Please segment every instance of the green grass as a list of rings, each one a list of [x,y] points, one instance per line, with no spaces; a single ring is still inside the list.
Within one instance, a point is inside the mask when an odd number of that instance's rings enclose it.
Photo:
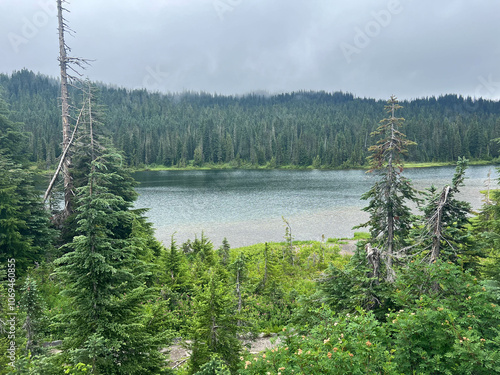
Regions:
[[[284,165],[276,167],[272,167],[268,162],[266,165],[258,165],[250,163],[241,162],[239,165],[233,161],[229,163],[207,163],[201,166],[194,166],[191,161],[185,166],[180,167],[178,166],[151,165],[130,168],[133,172],[140,171],[164,171],[175,170],[179,171],[200,170],[228,170],[232,169],[249,170],[261,170],[265,169],[288,170],[313,170],[313,166]],[[457,163],[455,161],[451,162],[424,162],[426,163],[408,162],[403,166],[408,169],[413,168],[425,168],[447,166],[453,166]],[[321,166],[320,170],[340,170],[369,169],[368,164],[363,166],[353,166],[349,168],[333,168]],[[496,165],[492,160],[475,160],[469,162],[469,165]]]
[[[269,254],[272,254],[275,264],[275,269],[276,275],[283,285],[285,290],[297,290],[302,289],[304,280],[310,280],[316,278],[319,274],[325,270],[330,263],[342,267],[348,262],[349,256],[341,256],[339,253],[341,249],[338,239],[334,246],[329,246],[317,241],[294,241],[293,244],[295,251],[295,267],[288,267],[287,261],[282,259],[283,251],[288,245],[284,242],[278,243],[274,242],[268,243]],[[248,261],[250,278],[258,279],[262,272],[265,244],[261,243],[253,245],[231,249],[230,254],[230,262],[234,262],[239,253],[244,253]],[[313,258],[315,265],[313,267]]]
[[[426,168],[433,167],[450,166],[454,166],[456,162],[435,162],[419,163],[409,162],[404,164],[405,169],[406,168]]]
[[[405,169],[406,168],[427,168],[432,167],[451,166],[455,166],[457,162],[453,161],[455,162],[434,162],[420,163],[408,162],[404,164]],[[469,161],[469,165],[494,165],[493,161],[489,160],[476,160],[472,161]]]
[[[370,233],[366,232],[356,232],[355,231],[353,240],[362,240],[369,239],[370,237]]]

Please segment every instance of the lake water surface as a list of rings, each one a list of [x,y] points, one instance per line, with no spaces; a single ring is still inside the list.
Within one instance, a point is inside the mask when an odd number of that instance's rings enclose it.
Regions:
[[[137,208],[151,208],[147,214],[156,229],[156,237],[168,246],[173,233],[178,243],[201,236],[202,230],[217,248],[226,236],[233,248],[268,241],[282,241],[285,233],[283,216],[289,221],[295,240],[321,240],[322,234],[326,237],[353,237],[352,227],[368,220],[368,215],[361,210],[368,202],[360,200],[361,195],[371,187],[376,177],[361,170],[334,171],[260,170],[209,170],[205,171],[152,171],[135,173],[134,178],[139,181]],[[484,190],[488,172],[492,170],[492,180],[497,177],[493,166],[471,166],[467,172],[467,179],[459,197],[472,203],[477,210],[483,202],[480,190]],[[406,169],[404,174],[413,181],[415,187],[422,190],[434,184],[438,189],[451,182],[454,171],[453,167]],[[494,183],[491,188],[499,187]]]

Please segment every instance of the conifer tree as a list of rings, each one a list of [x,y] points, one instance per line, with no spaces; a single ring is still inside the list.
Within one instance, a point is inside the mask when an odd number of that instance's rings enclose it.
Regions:
[[[227,266],[228,264],[229,259],[230,245],[226,237],[224,237],[222,244],[218,249],[218,253],[220,261],[223,266]]]
[[[211,357],[216,353],[223,360],[232,371],[236,370],[239,359],[239,353],[241,350],[241,344],[237,337],[239,331],[238,322],[238,316],[234,312],[234,298],[229,286],[224,281],[224,276],[216,269],[211,271],[209,282],[200,290],[195,298],[195,309],[196,313],[191,330],[192,344],[192,354],[190,360],[190,373],[192,374],[197,372],[203,364],[209,362]]]
[[[403,169],[403,157],[407,152],[407,147],[416,144],[408,139],[399,129],[405,119],[395,117],[395,111],[401,108],[396,97],[392,95],[385,108],[389,116],[381,121],[379,127],[371,134],[380,138],[377,143],[368,149],[373,153],[369,158],[371,162],[371,172],[375,171],[379,178],[367,193],[363,194],[362,199],[369,200],[369,205],[363,209],[371,215],[369,221],[356,228],[370,226],[371,237],[370,242],[380,251],[385,262],[386,273],[385,277],[387,281],[392,282],[396,279],[393,264],[396,253],[404,243],[405,239],[412,224],[411,211],[407,204],[409,202],[418,202],[416,191],[409,180],[402,175]]]
[[[474,226],[473,228],[477,243],[478,241],[487,255],[487,259],[483,263],[482,271],[490,286],[495,289],[498,297],[500,300],[500,211],[500,190],[492,190],[487,192],[486,202],[473,222]]]
[[[261,279],[256,286],[255,292],[261,294],[268,294],[272,295],[277,290],[273,290],[273,285],[276,285],[274,278],[277,273],[278,255],[269,245],[267,242],[264,244],[263,255],[262,253],[264,265],[263,266],[262,278]]]
[[[73,241],[65,246],[68,251],[63,257],[56,261],[58,272],[66,283],[66,288],[62,293],[72,301],[73,311],[63,316],[68,337],[65,341],[66,348],[71,349],[70,357],[75,364],[79,362],[91,364],[94,373],[109,373],[110,369],[118,369],[112,373],[123,374],[139,374],[161,370],[163,359],[158,351],[162,341],[161,335],[156,337],[146,331],[140,322],[141,302],[152,296],[143,283],[146,275],[137,273],[140,268],[147,269],[147,265],[139,260],[135,251],[134,238],[116,238],[110,228],[116,227],[121,220],[131,220],[131,212],[121,209],[124,199],[111,193],[104,186],[109,179],[100,169],[106,166],[94,161],[94,167],[89,176],[89,184],[78,189],[78,231],[80,235],[75,237]]]
[[[242,301],[241,286],[242,282],[246,279],[247,267],[247,260],[244,253],[239,253],[237,259],[232,263],[231,268],[233,269],[233,273],[236,285],[236,293],[238,300],[238,308],[237,310],[240,314],[242,306]]]
[[[19,303],[22,310],[26,315],[22,328],[26,331],[26,351],[33,355],[36,354],[40,347],[40,335],[46,324],[45,312],[46,308],[45,304],[38,290],[37,282],[29,276],[26,279],[22,288],[22,294]]]
[[[149,265],[144,259],[144,240],[133,227],[139,215],[130,209],[132,204],[127,183],[119,166],[119,155],[106,153],[107,149],[98,139],[94,120],[92,103],[90,99],[86,110],[87,126],[85,135],[87,146],[88,174],[80,179],[88,182],[77,189],[76,237],[63,248],[68,252],[56,262],[57,272],[64,280],[66,287],[62,293],[70,299],[73,311],[61,316],[62,325],[67,335],[65,342],[67,358],[75,364],[81,362],[91,365],[93,373],[133,374],[160,373],[164,365],[164,358],[159,352],[160,346],[166,344],[165,333],[150,333],[141,318],[141,303],[152,297],[152,291],[146,287],[145,282],[149,276]],[[116,187],[120,182],[124,182],[124,187]]]
[[[163,261],[162,265],[164,268],[165,277],[164,278],[166,285],[175,293],[183,293],[188,291],[189,287],[187,277],[187,272],[184,255],[178,248],[173,236],[172,235],[170,249],[163,252]]]
[[[459,255],[468,257],[467,262],[471,263],[475,263],[473,259],[471,237],[468,229],[469,221],[468,215],[471,211],[471,207],[470,203],[456,199],[455,196],[459,191],[465,178],[465,172],[467,168],[468,160],[464,158],[459,158],[454,176],[451,185],[444,186],[442,190],[437,192],[433,186],[430,190],[430,195],[427,205],[423,208],[424,214],[424,233],[420,235],[431,240],[429,262],[432,263],[438,259],[443,258],[448,261],[456,262]]]
[[[290,224],[288,220],[283,217],[282,218],[282,219],[285,225],[285,234],[284,238],[286,242],[286,244],[283,248],[283,260],[284,262],[286,257],[288,261],[293,267],[295,264],[295,257],[293,244],[293,240],[294,238],[292,234],[292,229]]]
[[[71,165],[72,161],[70,149],[72,140],[71,131],[70,98],[69,91],[69,87],[72,83],[79,82],[81,74],[77,70],[77,68],[83,68],[90,63],[87,59],[72,57],[68,55],[71,50],[67,44],[65,38],[67,34],[73,32],[69,26],[67,21],[64,17],[63,12],[68,11],[64,6],[67,0],[56,0],[57,7],[58,27],[59,53],[58,59],[60,68],[60,82],[61,90],[60,94],[61,102],[61,112],[63,141],[62,139],[63,153],[61,156],[64,185],[64,204],[63,217],[66,218],[73,213],[73,177],[71,173]],[[70,71],[74,72],[78,77],[73,76]]]
[[[195,375],[231,375],[231,373],[229,369],[225,363],[221,359],[216,356],[214,356],[209,362],[205,363]]]
[[[205,236],[203,231],[199,240],[196,236],[192,244],[193,253],[196,254],[199,260],[204,263],[206,267],[210,267],[215,266],[215,255],[212,242]]]

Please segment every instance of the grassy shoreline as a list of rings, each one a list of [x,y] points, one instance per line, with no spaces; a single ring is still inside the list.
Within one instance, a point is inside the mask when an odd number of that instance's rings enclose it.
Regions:
[[[150,171],[197,171],[220,170],[291,170],[310,171],[317,170],[321,171],[346,170],[368,170],[369,166],[363,166],[340,168],[329,168],[325,167],[315,168],[312,166],[303,167],[305,166],[288,165],[276,167],[270,167],[269,165],[259,166],[248,164],[242,164],[238,166],[227,163],[225,164],[217,164],[198,166],[189,165],[184,167],[153,165],[138,167],[126,167],[132,173]],[[423,163],[409,162],[404,164],[405,169],[424,168],[455,166],[456,162],[431,162]],[[29,167],[30,171],[38,175],[49,179],[54,173],[56,169],[43,169],[33,164]],[[469,161],[469,165],[474,166],[485,166],[489,165],[497,169],[498,164],[492,161],[484,160],[476,160],[474,161]]]
[[[129,170],[133,172],[152,171],[192,171],[215,170],[312,170],[368,170],[370,166],[362,166],[343,168],[329,168],[325,167],[315,168],[312,166],[303,167],[305,166],[288,165],[276,167],[270,167],[269,165],[259,166],[248,164],[244,164],[237,166],[225,163],[227,164],[215,164],[199,166],[193,166],[191,165],[183,167],[169,166],[154,165],[139,167],[130,167]],[[425,163],[411,162],[403,164],[406,169],[452,166],[456,166],[456,162],[427,162]],[[486,165],[497,166],[497,164],[487,160],[477,160],[475,161],[470,161],[468,165]]]

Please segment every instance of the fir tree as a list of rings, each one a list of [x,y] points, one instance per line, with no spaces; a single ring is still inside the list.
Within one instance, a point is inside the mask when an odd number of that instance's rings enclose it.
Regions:
[[[229,243],[226,237],[224,237],[222,244],[218,249],[218,253],[220,261],[223,266],[227,266],[229,261],[230,244]]]
[[[113,194],[104,186],[109,180],[107,174],[100,171],[98,167],[106,168],[95,161],[95,166],[89,176],[88,185],[79,189],[78,210],[79,235],[74,238],[73,242],[65,246],[69,252],[55,262],[58,266],[57,272],[67,284],[63,294],[70,298],[74,310],[61,318],[65,324],[67,337],[65,344],[69,351],[71,359],[75,364],[79,362],[91,364],[94,373],[138,374],[161,371],[164,360],[158,350],[161,344],[166,344],[164,337],[151,335],[142,324],[140,318],[141,308],[140,303],[151,297],[151,293],[144,285],[145,274],[137,274],[139,269],[149,267],[139,260],[134,249],[134,238],[115,238],[110,228],[116,227],[121,220],[130,220],[133,214],[126,210],[122,210],[123,198]]]
[[[214,356],[209,362],[205,363],[195,375],[231,375],[231,373],[229,369],[225,363],[221,359],[216,356]]]
[[[26,314],[25,320],[22,327],[26,332],[26,351],[34,356],[40,350],[40,335],[45,328],[47,322],[44,314],[46,309],[46,306],[38,290],[38,286],[35,280],[28,276],[25,281],[21,290],[22,294],[19,302],[21,310]]]
[[[487,255],[487,259],[482,262],[482,273],[488,281],[489,286],[492,288],[500,301],[500,211],[500,190],[492,190],[487,192],[488,195],[485,203],[473,222],[473,229],[476,240]]]
[[[190,360],[190,374],[196,373],[214,354],[218,354],[232,371],[236,370],[239,359],[239,353],[241,350],[241,344],[237,337],[238,329],[238,317],[234,312],[234,298],[232,293],[220,272],[216,270],[211,272],[210,278],[208,284],[201,288],[195,299],[195,308],[196,314],[193,321],[191,330],[192,346],[192,354]]]
[[[170,288],[172,292],[179,294],[189,291],[189,287],[187,277],[187,272],[185,258],[184,254],[178,248],[173,236],[172,235],[170,250],[164,250],[162,258],[162,266],[164,269],[164,280],[166,285]]]
[[[370,147],[371,172],[376,171],[380,178],[367,193],[363,194],[362,199],[369,200],[369,205],[363,209],[371,215],[368,222],[355,228],[370,226],[371,242],[380,251],[385,262],[386,272],[385,280],[392,282],[396,279],[393,267],[393,261],[397,251],[401,248],[412,224],[411,209],[407,206],[407,202],[418,202],[416,191],[409,180],[402,175],[403,169],[403,157],[407,152],[407,147],[416,143],[406,139],[405,135],[399,130],[404,119],[395,117],[395,111],[401,108],[396,97],[392,95],[385,108],[389,116],[381,121],[379,126],[371,135],[380,137],[376,144]]]
[[[193,253],[197,256],[200,261],[207,267],[211,267],[215,265],[215,256],[212,242],[205,236],[203,231],[199,240],[196,236],[192,244]]]
[[[419,235],[426,242],[430,242],[430,253],[429,262],[433,263],[440,258],[449,261],[457,262],[459,257],[466,257],[461,260],[467,262],[467,269],[478,263],[474,259],[479,254],[474,252],[472,240],[470,232],[468,228],[469,224],[469,220],[468,216],[471,212],[471,205],[467,202],[455,199],[455,195],[458,194],[465,178],[465,172],[467,168],[468,160],[464,158],[459,158],[454,176],[451,185],[446,185],[441,191],[437,191],[434,187],[430,188],[428,203],[423,207],[424,214],[423,233]]]
[[[232,268],[236,286],[236,293],[238,300],[238,306],[237,310],[240,314],[242,307],[242,300],[241,285],[243,281],[245,281],[247,274],[247,259],[243,253],[239,253],[239,254],[235,261],[231,264],[231,268]]]
[[[85,115],[87,119],[86,133],[82,135],[88,151],[84,153],[75,152],[75,159],[85,160],[85,154],[89,161],[87,169],[86,184],[77,189],[76,237],[63,248],[68,252],[56,262],[56,271],[65,281],[66,287],[62,293],[70,299],[73,311],[60,317],[67,337],[64,341],[69,359],[75,364],[81,362],[91,365],[93,373],[126,374],[160,373],[164,367],[164,356],[159,352],[160,346],[167,343],[166,334],[161,332],[153,333],[148,330],[141,318],[142,303],[153,296],[152,290],[147,288],[145,283],[150,276],[149,251],[145,246],[150,232],[144,230],[143,220],[138,213],[130,210],[133,194],[128,194],[130,187],[124,173],[119,166],[119,155],[108,153],[104,143],[99,141],[92,100],[88,100]],[[116,186],[124,182],[121,188]]]

